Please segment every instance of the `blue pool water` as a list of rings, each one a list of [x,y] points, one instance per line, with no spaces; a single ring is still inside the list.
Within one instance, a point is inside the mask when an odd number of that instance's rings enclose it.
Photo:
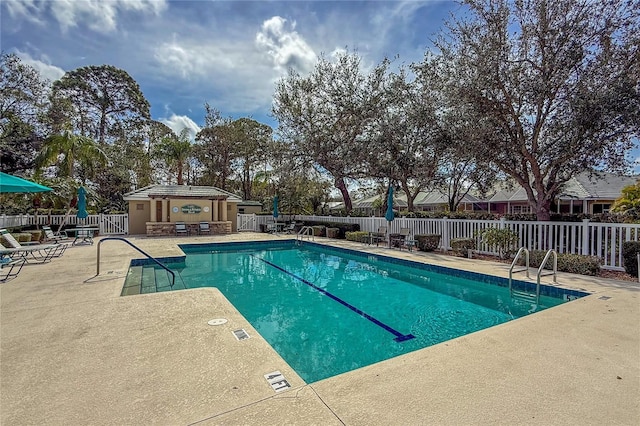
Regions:
[[[217,287],[306,382],[313,382],[486,328],[563,303],[563,298],[541,296],[540,305],[513,299],[501,279],[466,273],[476,279],[448,274],[444,268],[430,267],[413,268],[408,261],[387,262],[383,257],[372,257],[344,250],[337,251],[320,245],[306,243],[298,248],[291,244],[250,249],[246,245],[232,244],[228,250],[223,244],[181,246],[187,255],[184,264],[179,270],[182,283],[173,288]],[[152,291],[171,290],[165,286]]]

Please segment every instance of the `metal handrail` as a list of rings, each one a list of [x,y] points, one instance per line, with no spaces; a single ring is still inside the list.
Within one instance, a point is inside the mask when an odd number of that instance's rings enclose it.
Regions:
[[[538,287],[540,284],[540,280],[541,276],[553,275],[553,282],[557,284],[557,255],[556,250],[550,249],[546,254],[538,270],[537,275],[537,279]],[[547,262],[549,258],[553,254],[554,259],[553,268],[552,272],[547,273],[543,274],[542,271]]]
[[[171,287],[173,287],[175,283],[175,273],[166,266],[150,255],[129,241],[124,238],[120,237],[105,237],[100,240],[97,245],[97,265],[96,276],[98,276],[100,272],[100,248],[101,244],[105,241],[112,240],[117,240],[122,241],[126,243],[133,248],[145,256],[153,261],[158,265],[167,271],[172,277]]]
[[[513,260],[509,270],[509,288],[510,294],[512,291],[512,276],[514,272],[519,272],[526,271],[526,277],[530,279],[529,272],[529,268],[530,260],[529,251],[526,247],[521,247],[518,251],[516,255]],[[525,261],[526,265],[525,268],[514,270],[516,263],[520,257],[524,253],[525,255]]]
[[[315,240],[315,236],[313,231],[313,227],[309,226],[303,226],[300,230],[296,236],[296,240],[300,239],[301,241],[304,235],[305,235],[313,237],[314,242]]]

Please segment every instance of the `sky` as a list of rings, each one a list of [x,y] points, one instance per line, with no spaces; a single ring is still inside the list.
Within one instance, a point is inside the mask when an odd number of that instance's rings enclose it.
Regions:
[[[138,84],[151,106],[151,118],[165,123],[177,133],[186,127],[196,132],[204,125],[205,103],[220,111],[223,117],[249,117],[276,128],[277,122],[269,115],[276,82],[292,67],[303,74],[312,70],[320,55],[330,56],[341,51],[358,52],[365,68],[371,68],[388,56],[396,66],[420,61],[449,16],[464,13],[464,9],[454,1],[318,1],[118,0],[1,0],[0,5],[0,46],[4,52],[14,53],[51,81],[59,78],[67,71],[90,65],[112,65],[128,72]],[[640,160],[640,150],[636,149],[629,155]]]

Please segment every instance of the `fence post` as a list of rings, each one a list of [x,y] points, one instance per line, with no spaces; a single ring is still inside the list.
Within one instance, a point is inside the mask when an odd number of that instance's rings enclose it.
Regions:
[[[507,227],[506,224],[506,219],[503,215],[500,219],[499,224],[499,229],[503,229]]]
[[[449,251],[448,250],[450,245],[449,240],[448,218],[446,216],[442,218],[442,248],[443,252]]]
[[[589,255],[589,241],[590,237],[589,232],[589,220],[590,219],[586,218],[582,220],[582,247],[581,251],[582,255]]]

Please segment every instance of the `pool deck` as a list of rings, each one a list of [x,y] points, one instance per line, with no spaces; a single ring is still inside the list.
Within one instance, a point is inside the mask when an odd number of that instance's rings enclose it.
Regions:
[[[208,288],[124,297],[119,297],[130,260],[143,257],[121,242],[109,241],[102,243],[100,275],[96,276],[96,245],[70,247],[64,255],[46,264],[26,265],[17,278],[0,285],[0,425],[193,425],[258,425],[279,424],[314,425],[448,425],[486,424],[587,425],[639,425],[640,421],[640,284],[558,273],[558,285],[595,293],[590,296],[523,318],[311,384],[306,384],[216,289]],[[453,257],[435,253],[410,252],[347,242],[317,238],[318,242],[499,276],[508,276],[508,265]],[[245,233],[218,237],[128,238],[155,257],[181,255],[177,243],[243,241],[287,238],[265,234]],[[279,369],[293,388],[276,394],[263,375]],[[252,338],[238,341],[231,331],[243,328]],[[211,326],[206,323],[213,318],[229,319],[225,325]]]

